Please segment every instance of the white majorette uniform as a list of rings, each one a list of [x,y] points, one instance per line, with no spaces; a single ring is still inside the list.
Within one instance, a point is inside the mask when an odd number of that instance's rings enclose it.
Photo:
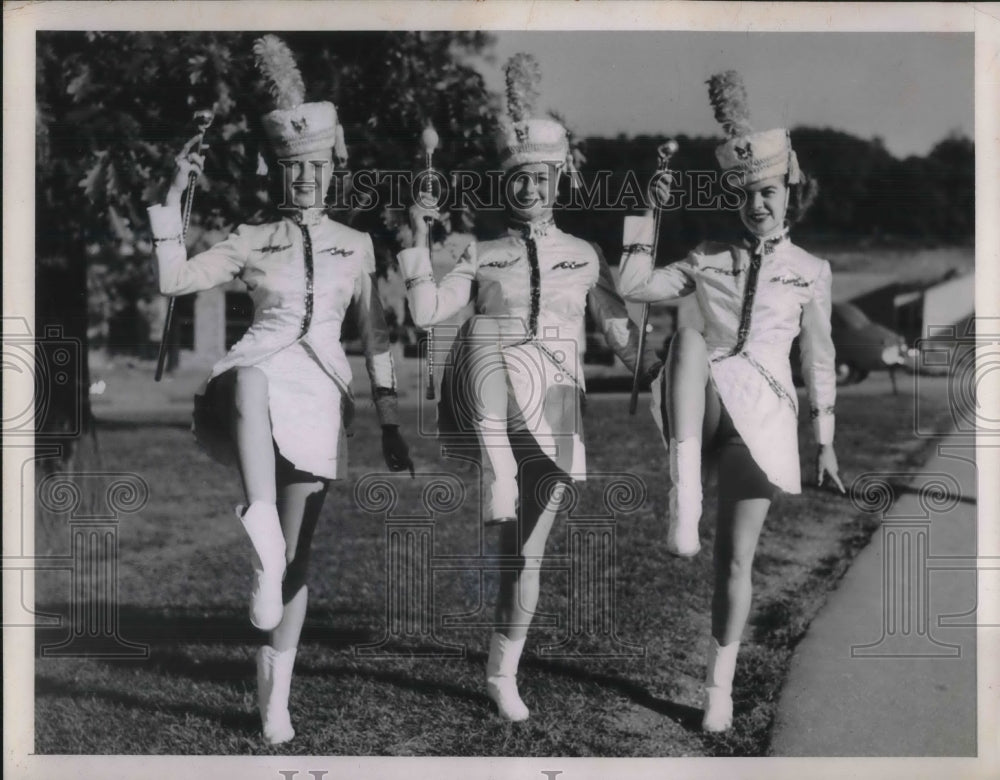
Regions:
[[[514,520],[518,474],[523,482],[521,517],[533,522],[546,503],[538,504],[533,486],[551,475],[555,480],[584,479],[586,471],[580,404],[585,387],[582,368],[587,304],[610,346],[629,367],[636,356],[638,336],[599,249],[558,229],[548,214],[533,222],[512,224],[505,237],[471,244],[452,271],[436,284],[426,248],[405,249],[398,257],[413,317],[418,326],[428,327],[446,320],[472,301],[476,315],[463,327],[443,373],[438,429],[443,435],[476,433],[483,464],[484,502],[491,520]],[[500,163],[505,173],[522,165],[542,163],[575,173],[574,159],[565,126],[552,118],[532,116],[540,71],[532,57],[521,54],[507,62],[507,116],[495,135]],[[505,419],[498,421],[480,394],[497,368],[504,372],[507,388]],[[549,459],[547,464],[539,463],[533,452],[539,450]],[[492,396],[494,384],[483,394]]]
[[[630,367],[636,356],[637,337],[604,258],[594,245],[563,232],[551,220],[509,228],[507,237],[470,244],[454,269],[436,285],[426,248],[417,247],[401,251],[398,261],[406,281],[411,312],[417,326],[428,327],[447,320],[472,301],[476,313],[458,337],[474,341],[488,318],[490,334],[501,342],[511,396],[510,429],[530,433],[561,470],[575,479],[585,478],[585,458],[578,404],[579,394],[585,390],[581,359],[585,350],[584,321],[587,305],[615,353]],[[462,364],[461,358],[450,360],[446,370]],[[553,388],[565,388],[573,392],[554,394]],[[458,408],[455,415],[469,414],[473,410]]]
[[[443,321],[438,322],[431,332],[434,336],[428,342],[428,348],[433,349],[429,356],[434,372],[435,398],[440,398],[442,375],[456,338],[461,328],[475,312],[471,300],[455,314]],[[431,252],[431,264],[434,281],[439,282],[458,265],[474,238],[473,234],[453,232],[447,235],[443,241],[434,243]]]
[[[240,225],[227,239],[189,259],[180,238],[181,218],[180,209],[154,205],[149,212],[156,250],[161,292],[173,296],[206,290],[238,278],[246,284],[254,305],[253,325],[216,365],[196,395],[196,405],[205,395],[210,381],[232,368],[255,365],[267,375],[273,435],[280,453],[299,469],[326,478],[342,478],[346,464],[343,429],[352,416],[351,369],[340,340],[343,318],[352,301],[356,302],[359,327],[379,417],[382,424],[397,424],[395,381],[387,330],[374,283],[374,254],[370,236],[329,219],[318,210],[300,212],[304,217],[259,225]],[[227,447],[220,447],[209,420],[196,416],[195,433],[211,454],[226,461]]]
[[[829,264],[791,243],[785,230],[764,239],[748,239],[738,245],[704,242],[681,261],[653,270],[652,246],[653,218],[649,217],[626,217],[624,250],[619,285],[625,297],[638,301],[659,302],[695,293],[705,323],[704,336],[708,348],[711,380],[743,441],[772,484],[793,495],[801,492],[797,429],[798,405],[789,358],[792,341],[800,334],[801,359],[816,439],[819,444],[833,443],[836,387],[834,349],[830,334],[831,272]],[[659,398],[654,398],[653,412],[662,431],[663,423]]]
[[[172,296],[206,290],[238,278],[246,284],[254,305],[253,323],[247,332],[215,366],[195,397],[195,432],[201,444],[216,458],[229,462],[234,454],[225,420],[212,391],[212,380],[232,368],[254,366],[267,375],[272,433],[280,453],[297,468],[323,478],[340,478],[346,466],[344,431],[353,416],[350,367],[340,341],[343,320],[350,302],[355,302],[372,390],[381,424],[398,424],[395,379],[386,324],[374,280],[375,260],[370,236],[327,218],[322,208],[296,209],[280,221],[258,225],[239,225],[229,238],[188,260],[182,237],[180,208],[156,205],[149,209],[162,293]],[[330,102],[304,102],[305,87],[292,54],[280,39],[268,34],[255,42],[253,52],[276,107],[261,117],[263,131],[276,158],[302,158],[313,153],[334,154],[339,164],[346,165],[347,151],[336,107]]]

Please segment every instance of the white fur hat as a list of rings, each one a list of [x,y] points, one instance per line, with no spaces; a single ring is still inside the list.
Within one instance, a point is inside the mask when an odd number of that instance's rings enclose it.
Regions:
[[[781,128],[755,132],[749,122],[746,91],[740,76],[735,70],[713,75],[709,80],[709,96],[716,118],[729,138],[715,149],[716,158],[723,171],[739,171],[742,175],[742,184],[749,184],[769,178],[788,175],[789,183],[799,183],[801,176],[796,155],[792,147],[788,130]]]
[[[333,149],[339,165],[347,164],[347,150],[336,107],[330,102],[304,103],[305,86],[292,54],[281,40],[273,35],[266,35],[256,41],[253,47],[257,65],[266,82],[276,107],[262,117],[263,130],[278,158],[294,156]]]
[[[567,166],[571,174],[574,170],[568,134],[563,124],[555,119],[533,116],[541,73],[537,62],[531,55],[520,53],[513,56],[505,65],[507,108],[508,119],[502,123],[496,138],[496,142],[502,169],[506,171],[519,165],[541,162]]]

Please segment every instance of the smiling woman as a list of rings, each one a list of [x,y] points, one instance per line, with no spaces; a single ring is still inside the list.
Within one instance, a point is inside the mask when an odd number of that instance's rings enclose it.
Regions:
[[[729,730],[733,718],[732,683],[740,641],[750,609],[752,564],[759,534],[776,492],[801,493],[797,432],[798,405],[788,359],[793,340],[798,336],[817,443],[817,481],[829,477],[843,493],[833,448],[835,387],[834,348],[830,335],[831,273],[829,264],[792,245],[788,237],[788,209],[792,188],[801,188],[803,178],[786,129],[756,132],[750,127],[745,89],[739,74],[731,71],[711,77],[708,91],[717,118],[729,138],[715,152],[724,174],[738,177],[743,196],[738,215],[747,233],[737,245],[706,241],[681,262],[653,271],[653,217],[626,218],[620,287],[625,298],[643,302],[665,301],[694,293],[705,324],[704,333],[683,327],[672,340],[663,374],[654,386],[652,412],[668,442],[670,476],[668,550],[679,557],[694,557],[700,550],[698,527],[702,511],[701,451],[718,452],[720,498],[714,554],[715,577],[703,728],[711,733]]]
[[[262,117],[262,126],[282,171],[271,174],[284,190],[280,220],[262,225],[241,225],[226,240],[188,259],[181,226],[180,196],[191,175],[199,176],[205,161],[190,141],[178,156],[175,174],[161,203],[149,207],[161,293],[178,295],[211,289],[239,278],[246,284],[253,304],[253,321],[246,333],[215,366],[195,397],[195,434],[213,457],[238,465],[247,505],[236,510],[252,545],[255,582],[250,605],[250,623],[271,636],[257,654],[257,690],[264,740],[274,745],[294,738],[288,703],[294,661],[307,607],[306,576],[312,537],[330,481],[345,476],[345,436],[353,415],[350,365],[339,340],[348,306],[355,304],[382,434],[383,453],[389,470],[414,469],[398,429],[395,378],[384,319],[373,281],[375,261],[370,237],[327,218],[322,199],[330,180],[334,154],[343,159],[343,136],[333,103],[304,103],[304,85],[290,52],[276,36],[264,36],[253,45],[259,68],[271,85],[276,107]]]
[[[638,357],[638,338],[604,258],[596,247],[557,228],[552,215],[560,178],[573,164],[566,128],[555,120],[531,115],[539,74],[534,59],[520,54],[507,63],[507,117],[495,134],[503,177],[507,235],[492,241],[472,242],[450,274],[435,282],[427,242],[428,223],[441,215],[418,204],[410,210],[413,245],[398,255],[415,323],[430,327],[446,320],[471,303],[476,314],[460,329],[442,381],[439,428],[452,447],[462,448],[482,464],[485,523],[497,532],[501,559],[500,584],[486,668],[486,690],[504,719],[523,722],[530,714],[516,683],[518,665],[539,598],[541,569],[547,539],[558,515],[566,510],[567,485],[586,479],[587,464],[582,427],[584,316],[588,307],[620,359],[631,368]],[[659,363],[652,355],[644,365],[658,371]]]

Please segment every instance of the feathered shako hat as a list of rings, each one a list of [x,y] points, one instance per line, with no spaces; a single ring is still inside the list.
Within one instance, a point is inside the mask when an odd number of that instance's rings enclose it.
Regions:
[[[509,59],[505,67],[507,117],[502,121],[496,139],[502,170],[507,171],[516,166],[539,162],[566,166],[567,171],[575,181],[576,171],[574,157],[567,128],[557,119],[534,116],[539,93],[538,85],[541,79],[541,70],[535,58],[529,54],[519,53]]]
[[[796,154],[792,148],[788,130],[781,128],[755,132],[750,124],[746,90],[739,72],[731,70],[712,76],[708,81],[709,97],[716,118],[728,139],[716,148],[715,155],[723,171],[738,171],[743,175],[742,184],[749,184],[773,177],[788,175],[789,183],[794,184],[800,181],[801,175]]]
[[[305,102],[305,86],[293,55],[284,42],[276,36],[268,34],[258,39],[253,44],[255,61],[275,108],[262,116],[263,131],[277,157],[288,157],[333,149],[337,164],[343,166],[347,161],[347,151],[342,127],[339,122],[336,108],[332,102]]]

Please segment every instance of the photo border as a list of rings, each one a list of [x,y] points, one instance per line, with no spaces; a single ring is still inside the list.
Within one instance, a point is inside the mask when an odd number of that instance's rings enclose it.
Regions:
[[[32,256],[34,217],[34,38],[36,30],[101,30],[442,29],[546,30],[809,31],[975,32],[976,242],[976,315],[996,318],[1000,312],[1000,154],[1000,4],[690,3],[487,0],[483,2],[354,2],[253,2],[9,2],[4,5],[3,57],[4,61],[4,316],[34,321],[34,267],[20,259]],[[693,759],[447,758],[135,756],[32,756],[34,726],[34,628],[4,631],[4,770],[7,778],[116,777],[235,776],[276,780],[295,769],[303,779],[325,770],[327,778],[383,778],[411,776],[415,770],[443,778],[546,778],[559,771],[559,780],[582,780],[612,773],[641,778],[730,776],[853,777],[981,777],[1000,766],[1000,724],[996,715],[1000,690],[1000,631],[978,630],[978,759]],[[4,556],[20,543],[33,550],[33,517],[21,517],[20,483],[33,485],[33,474],[4,457]],[[1000,480],[980,479],[978,487],[979,556],[1000,555]],[[30,406],[32,389],[20,376],[4,372],[4,408]],[[980,623],[1000,624],[1000,593],[979,577]],[[982,446],[977,451],[979,475],[1000,474],[1000,449]],[[1000,398],[983,398],[992,420],[999,416]],[[25,537],[7,533],[22,520]],[[4,588],[4,613],[8,613],[10,592]]]

